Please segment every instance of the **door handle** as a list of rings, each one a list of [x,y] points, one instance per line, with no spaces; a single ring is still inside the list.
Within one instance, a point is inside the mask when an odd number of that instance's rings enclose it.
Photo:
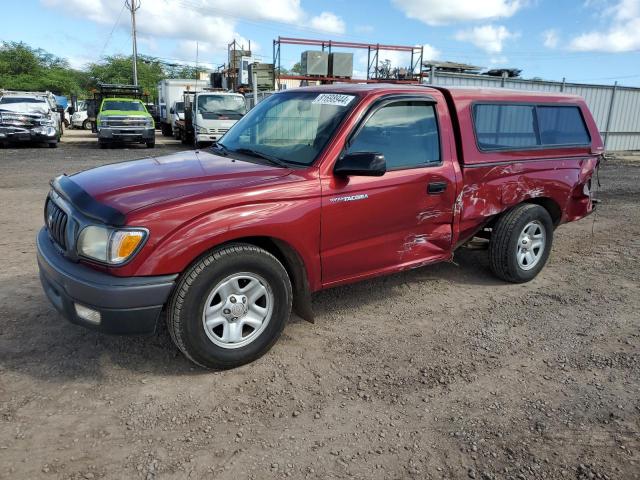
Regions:
[[[445,191],[447,187],[447,183],[445,182],[432,182],[428,184],[427,189],[427,193],[430,194],[437,194],[441,193]]]

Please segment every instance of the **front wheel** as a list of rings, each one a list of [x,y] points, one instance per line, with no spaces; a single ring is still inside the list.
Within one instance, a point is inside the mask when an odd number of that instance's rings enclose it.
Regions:
[[[182,276],[169,303],[167,319],[168,329],[175,344],[193,362],[207,368],[225,369],[232,368],[251,362],[266,353],[279,337],[291,313],[292,289],[289,277],[283,265],[270,253],[253,245],[243,244],[232,244],[214,250],[196,263]]]
[[[504,280],[515,283],[522,283],[532,280],[543,268],[549,256],[553,239],[553,222],[547,210],[536,204],[523,204],[514,208],[499,218],[493,230],[489,246],[489,256],[491,269],[496,275]]]

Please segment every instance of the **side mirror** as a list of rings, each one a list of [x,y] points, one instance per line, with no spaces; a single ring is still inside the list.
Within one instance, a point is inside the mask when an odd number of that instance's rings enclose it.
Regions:
[[[170,108],[170,114],[173,114],[171,115],[175,114],[174,108],[172,108],[174,107]]]
[[[383,176],[386,172],[386,162],[383,154],[376,152],[353,152],[345,155],[338,159],[334,167],[334,174],[344,176]]]

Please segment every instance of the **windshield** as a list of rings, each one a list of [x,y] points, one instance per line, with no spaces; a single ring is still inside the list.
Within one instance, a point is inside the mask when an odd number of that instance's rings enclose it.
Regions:
[[[77,104],[77,111],[83,111],[87,110],[87,106],[85,101],[78,101]]]
[[[46,100],[44,98],[24,97],[16,97],[12,96],[10,97],[6,96],[1,98],[0,99],[0,104],[5,104],[28,103],[35,103],[33,104],[42,103],[46,103]]]
[[[179,113],[184,113],[184,102],[176,102],[175,107],[175,111]]]
[[[229,119],[240,119],[246,112],[246,106],[244,97],[240,95],[198,95],[197,106],[198,111],[204,119],[224,119],[225,117]]]
[[[105,100],[103,103],[102,110],[136,111],[141,112],[145,111],[143,104],[141,102],[122,100]]]
[[[230,151],[248,149],[270,155],[288,163],[304,165],[311,165],[315,160],[348,112],[356,103],[356,95],[310,92],[288,92],[272,95],[258,104],[223,137],[221,144]]]

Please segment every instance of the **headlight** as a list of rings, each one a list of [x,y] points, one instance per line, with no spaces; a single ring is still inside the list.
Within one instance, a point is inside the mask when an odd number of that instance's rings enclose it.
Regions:
[[[152,128],[154,127],[154,123],[152,118],[147,118],[145,122],[145,126],[148,128]]]
[[[116,265],[123,263],[132,257],[137,251],[147,237],[147,231],[140,229],[113,229],[97,226],[90,226],[84,228],[80,233],[77,244],[77,248],[78,254],[98,261]]]
[[[201,134],[205,134],[209,132],[208,131],[207,128],[203,127],[197,127],[197,132]]]

